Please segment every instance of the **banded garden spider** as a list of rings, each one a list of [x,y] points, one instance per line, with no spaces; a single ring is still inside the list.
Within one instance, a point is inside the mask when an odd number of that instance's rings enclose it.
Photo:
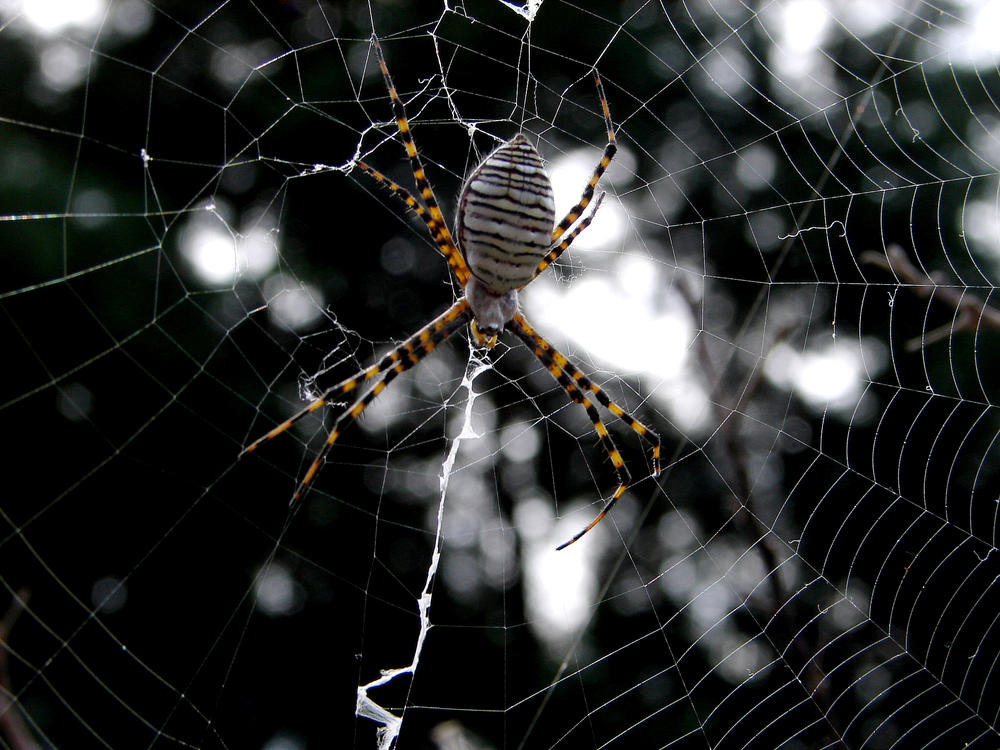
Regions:
[[[583,215],[594,196],[596,186],[617,150],[610,112],[600,79],[595,70],[595,80],[608,136],[607,146],[578,203],[556,225],[552,187],[537,150],[521,132],[495,150],[472,171],[460,195],[456,225],[457,243],[449,230],[416,150],[402,101],[394,88],[378,39],[374,39],[374,47],[398,129],[408,156],[420,199],[364,162],[357,165],[411,208],[422,220],[465,294],[451,307],[368,368],[329,388],[303,409],[244,448],[246,454],[285,431],[301,418],[322,408],[333,397],[349,393],[361,384],[384,375],[370,390],[337,416],[325,443],[299,483],[291,501],[292,505],[305,494],[337,438],[398,375],[407,371],[467,322],[477,346],[491,348],[506,329],[527,345],[574,402],[583,406],[614,468],[619,485],[592,522],[556,549],[563,549],[582,537],[609,513],[630,482],[630,474],[588,393],[652,445],[653,477],[659,475],[660,437],[619,406],[531,327],[517,307],[517,293],[560,256],[592,220],[605,194],[600,194],[591,211]]]

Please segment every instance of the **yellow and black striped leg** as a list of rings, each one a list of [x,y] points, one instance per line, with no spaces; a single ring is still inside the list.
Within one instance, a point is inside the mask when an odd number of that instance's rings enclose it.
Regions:
[[[584,191],[579,201],[554,228],[551,241],[557,242],[571,225],[580,217],[593,198],[598,182],[605,172],[617,151],[617,145],[609,108],[600,77],[595,71],[595,81],[606,126],[608,141],[601,158]]]
[[[422,163],[413,140],[403,104],[394,86],[378,39],[374,38],[374,45],[379,65],[391,102],[394,116],[410,162],[418,193],[429,214],[436,231],[431,232],[463,288],[468,280],[469,272],[464,261],[453,240],[423,167]],[[425,219],[429,229],[432,224]]]
[[[470,316],[468,303],[463,297],[436,319],[384,356],[376,363],[358,374],[326,390],[316,399],[290,418],[244,448],[241,454],[254,451],[260,444],[268,441],[284,432],[303,417],[323,407],[329,399],[353,391],[359,384],[373,379],[385,372],[384,377],[350,407],[339,415],[321,450],[300,482],[290,503],[297,501],[304,493],[325,459],[332,446],[346,427],[360,416],[363,411],[388,385],[394,378],[419,362],[437,346],[467,322]],[[345,419],[349,420],[347,425],[340,426]]]
[[[584,218],[577,227],[560,241],[557,245],[553,246],[543,258],[527,283],[533,280],[552,263],[556,261],[561,255],[571,244],[577,236],[589,226],[601,204],[606,194],[602,192],[595,203],[593,209]]]
[[[572,399],[584,407],[612,464],[618,478],[619,484],[614,493],[591,523],[557,549],[561,550],[578,540],[604,518],[611,510],[630,482],[630,475],[595,406],[585,394],[590,393],[610,412],[622,420],[652,445],[653,477],[660,473],[661,442],[659,435],[640,422],[610,399],[602,389],[591,381],[563,355],[556,350],[530,326],[522,314],[516,313],[508,328],[528,346]]]
[[[454,247],[449,233],[445,226],[437,222],[423,205],[407,190],[364,162],[357,162],[358,167],[388,189],[405,204],[416,213],[425,224],[440,252],[446,259],[457,280],[464,287],[469,275],[465,262],[460,253]]]

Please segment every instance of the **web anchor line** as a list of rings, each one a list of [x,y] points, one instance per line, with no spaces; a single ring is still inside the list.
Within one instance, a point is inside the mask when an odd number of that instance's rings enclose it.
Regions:
[[[381,677],[357,687],[356,716],[370,719],[382,725],[377,732],[377,746],[379,750],[390,750],[397,739],[402,726],[402,717],[384,708],[369,697],[369,692],[390,682],[400,675],[415,674],[426,636],[431,626],[429,615],[432,599],[432,588],[441,556],[443,513],[449,481],[462,441],[478,438],[472,427],[473,409],[477,395],[473,387],[474,380],[483,372],[491,368],[490,364],[477,359],[474,349],[470,349],[470,361],[460,387],[466,389],[467,395],[461,432],[453,440],[442,467],[434,546],[423,589],[417,602],[420,621],[420,630],[416,641],[412,662],[407,666],[381,670]]]

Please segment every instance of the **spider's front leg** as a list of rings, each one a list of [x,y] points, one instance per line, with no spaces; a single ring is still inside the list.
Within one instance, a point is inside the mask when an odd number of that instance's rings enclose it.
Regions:
[[[611,510],[631,482],[630,475],[616,446],[593,403],[585,394],[590,392],[601,405],[624,422],[652,445],[652,476],[657,477],[660,472],[661,439],[658,434],[640,422],[610,399],[602,389],[591,381],[563,355],[556,350],[530,326],[522,314],[516,312],[507,327],[524,342],[544,365],[573,401],[584,407],[605,450],[611,461],[619,483],[614,493],[594,519],[571,539],[556,548],[560,550],[577,541],[603,519]]]
[[[398,376],[418,363],[435,348],[470,319],[469,302],[463,297],[433,321],[386,354],[374,365],[326,390],[317,398],[294,415],[245,447],[240,455],[252,452],[261,444],[270,440],[284,432],[303,417],[320,409],[332,398],[355,390],[360,384],[376,378],[384,373],[384,377],[347,409],[338,415],[323,447],[300,481],[289,504],[294,504],[305,493],[335,442],[350,423],[357,420],[368,405]]]

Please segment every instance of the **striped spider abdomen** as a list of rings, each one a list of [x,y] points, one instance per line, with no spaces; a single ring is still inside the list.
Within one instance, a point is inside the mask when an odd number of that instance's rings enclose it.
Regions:
[[[552,186],[538,152],[523,134],[519,133],[490,154],[471,174],[461,193],[457,216],[458,245],[470,271],[491,293],[500,294],[521,288],[531,280],[542,259],[551,248],[555,214]]]

